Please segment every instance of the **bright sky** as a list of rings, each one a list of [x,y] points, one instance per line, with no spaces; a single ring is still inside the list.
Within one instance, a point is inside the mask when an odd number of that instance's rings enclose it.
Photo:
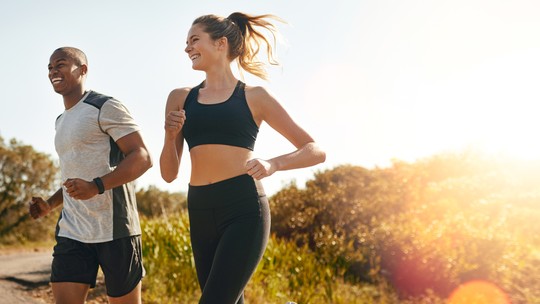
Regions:
[[[53,143],[55,118],[63,111],[62,97],[54,92],[47,78],[47,64],[52,51],[61,46],[75,46],[85,51],[89,59],[87,87],[115,97],[126,104],[140,125],[156,165],[139,180],[138,186],[155,185],[166,191],[186,191],[190,167],[188,154],[184,155],[180,178],[171,184],[163,182],[159,173],[159,156],[162,148],[164,107],[168,93],[174,88],[196,85],[204,79],[204,73],[193,71],[184,49],[186,36],[192,21],[200,15],[212,13],[226,16],[235,11],[257,14],[273,13],[289,22],[279,27],[286,43],[278,46],[278,55],[283,65],[270,70],[272,80],[265,82],[246,75],[247,84],[265,86],[276,95],[295,120],[311,134],[327,152],[327,162],[317,167],[277,173],[263,181],[268,193],[274,193],[290,180],[296,180],[300,186],[316,172],[344,164],[352,164],[366,167],[387,166],[392,159],[411,161],[438,153],[474,147],[495,153],[505,153],[528,158],[540,158],[540,110],[540,2],[521,0],[421,0],[245,1],[137,1],[131,0],[59,1],[23,0],[0,2],[1,71],[2,96],[0,112],[0,135],[6,141],[15,138],[57,158]],[[293,146],[264,124],[255,148],[258,157],[269,158],[293,151]]]

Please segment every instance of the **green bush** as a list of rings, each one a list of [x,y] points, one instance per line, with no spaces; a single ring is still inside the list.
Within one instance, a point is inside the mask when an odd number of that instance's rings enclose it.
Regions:
[[[147,274],[143,284],[144,291],[143,295],[145,303],[196,303],[200,293],[192,255],[189,233],[189,225],[186,213],[178,213],[168,218],[159,218],[147,220],[143,219],[141,223],[143,232],[142,239],[142,243],[144,262]]]
[[[380,303],[433,304],[444,303],[455,290],[471,281],[487,282],[496,286],[514,303],[540,303],[540,220],[540,162],[489,157],[467,151],[463,153],[437,155],[411,163],[396,161],[389,167],[368,169],[346,164],[318,173],[302,189],[292,183],[270,198],[272,218],[272,236],[258,269],[246,289],[246,303],[283,303],[290,300],[300,303]],[[138,191],[137,198],[142,220],[144,261],[147,272],[143,285],[144,303],[196,303],[200,295],[191,249],[185,194],[164,192],[152,186]],[[36,239],[43,241],[51,240],[60,208],[46,218],[36,221],[28,220],[27,203],[32,195],[48,196],[58,185],[57,169],[49,157],[13,140],[7,146],[0,137],[0,238],[2,245]]]
[[[246,288],[245,296],[248,303],[283,303],[290,300],[303,304],[314,303],[394,303],[395,298],[387,287],[368,284],[347,284],[340,275],[345,271],[341,264],[329,262],[328,258],[322,259],[306,247],[298,247],[293,243],[272,236],[258,269]],[[143,231],[143,248],[144,262],[147,272],[143,285],[143,298],[145,303],[196,303],[200,294],[190,245],[188,219],[186,213],[180,213],[167,219],[163,218],[142,221]],[[381,293],[382,288],[387,291]]]
[[[272,229],[280,237],[293,241],[299,245],[308,245],[327,265],[339,265],[346,269],[342,276],[349,282],[371,282],[375,284],[387,283],[400,295],[400,301],[433,297],[446,298],[459,286],[473,280],[481,280],[493,283],[504,291],[513,303],[532,303],[540,298],[540,278],[532,273],[539,264],[538,253],[540,249],[540,211],[537,206],[540,201],[540,163],[531,161],[525,162],[501,158],[492,158],[469,152],[458,154],[437,155],[414,163],[396,162],[390,167],[369,169],[349,165],[341,166],[319,173],[301,189],[293,184],[281,190],[271,199],[273,220]]]

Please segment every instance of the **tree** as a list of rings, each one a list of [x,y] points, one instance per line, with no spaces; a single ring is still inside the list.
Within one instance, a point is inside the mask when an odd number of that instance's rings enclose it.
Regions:
[[[142,215],[150,218],[160,216],[167,216],[182,210],[186,211],[187,205],[186,196],[182,193],[170,193],[166,191],[162,191],[154,186],[150,186],[146,189],[141,189],[137,191],[136,196],[138,207],[138,212]]]
[[[54,162],[49,155],[35,151],[32,146],[23,144],[12,138],[7,146],[1,136],[0,138],[0,238],[5,239],[9,236],[19,240],[33,239],[43,234],[42,226],[51,226],[51,219],[34,221],[29,217],[28,210],[28,204],[33,196],[47,196],[55,189],[59,186],[59,182],[58,169]],[[55,220],[52,214],[48,216]],[[50,229],[54,229],[54,223]]]

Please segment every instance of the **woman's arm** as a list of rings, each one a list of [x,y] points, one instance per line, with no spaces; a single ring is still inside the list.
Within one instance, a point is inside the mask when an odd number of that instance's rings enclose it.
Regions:
[[[160,158],[160,170],[162,178],[169,183],[175,180],[178,175],[184,143],[184,139],[181,131],[186,118],[183,108],[186,96],[189,92],[188,88],[173,90],[169,95],[166,106],[165,117],[165,136],[164,143]]]
[[[321,150],[310,135],[296,123],[274,97],[261,87],[253,87],[246,91],[246,96],[255,119],[260,124],[263,120],[271,127],[282,135],[298,149],[295,151],[266,160],[255,159],[248,161],[247,166],[248,174],[258,179],[272,175],[275,171],[279,171],[309,167],[324,162],[326,158],[325,152]]]

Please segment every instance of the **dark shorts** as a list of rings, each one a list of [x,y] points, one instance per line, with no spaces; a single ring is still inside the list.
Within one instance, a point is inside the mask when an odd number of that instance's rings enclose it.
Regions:
[[[89,284],[91,288],[95,288],[98,269],[100,266],[104,275],[108,296],[115,297],[124,296],[133,290],[141,280],[145,273],[142,261],[141,236],[133,236],[102,243],[84,243],[67,238],[61,237],[56,237],[57,243],[54,248],[51,276],[51,282],[71,282]]]

